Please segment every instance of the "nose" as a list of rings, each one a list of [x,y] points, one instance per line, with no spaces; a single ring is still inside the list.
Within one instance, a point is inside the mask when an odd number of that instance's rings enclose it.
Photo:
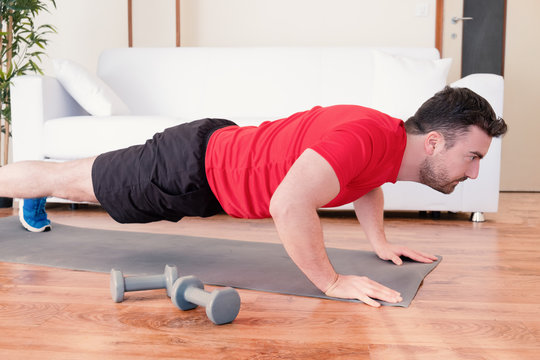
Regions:
[[[478,177],[479,171],[479,167],[480,163],[479,160],[474,160],[470,165],[465,175],[471,179],[475,179]]]

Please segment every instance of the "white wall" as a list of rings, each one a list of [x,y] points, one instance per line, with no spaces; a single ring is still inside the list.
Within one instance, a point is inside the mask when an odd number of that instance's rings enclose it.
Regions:
[[[252,0],[181,0],[181,40],[183,46],[284,46],[295,45],[312,46],[316,45],[331,46],[335,45],[424,46],[434,47],[435,37],[435,0]],[[423,7],[426,11],[425,16],[415,16]]]
[[[56,0],[56,9],[50,6],[50,13],[41,13],[36,22],[42,24],[50,24],[56,27],[57,33],[49,36],[50,41],[46,49],[48,57],[42,62],[46,74],[53,74],[50,62],[50,58],[69,58],[81,64],[91,71],[95,71],[99,55],[105,48],[120,47],[128,47],[127,0]]]
[[[434,47],[435,13],[435,0],[208,0],[181,0],[181,36],[182,46],[284,46],[297,45],[308,46],[319,45],[330,46],[337,45],[424,46]],[[47,49],[48,58],[63,57],[73,59],[94,72],[99,55],[105,48],[128,46],[127,0],[57,0],[57,8],[39,16],[38,23],[47,23],[56,26],[58,33],[50,36],[51,41]],[[175,26],[175,0],[133,0],[133,42],[136,47],[174,46],[176,41]],[[50,63],[47,59],[42,63],[46,73],[52,74]]]
[[[174,47],[176,44],[176,16],[175,14],[176,4],[175,0],[132,0],[133,34],[133,47]]]
[[[503,141],[501,186],[502,190],[523,191],[540,191],[540,143],[537,138],[540,133],[540,97],[537,89],[540,82],[540,73],[537,69],[540,62],[540,24],[538,20],[540,13],[540,2],[536,0],[507,0],[507,13],[506,36],[504,117],[509,126],[509,130]]]

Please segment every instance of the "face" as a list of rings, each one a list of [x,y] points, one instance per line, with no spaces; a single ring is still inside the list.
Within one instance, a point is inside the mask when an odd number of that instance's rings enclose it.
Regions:
[[[433,151],[425,159],[420,168],[420,182],[436,190],[445,194],[449,194],[453,192],[456,186],[461,182],[469,178],[473,179],[477,178],[479,171],[479,161],[486,155],[491,143],[491,137],[479,128],[475,126],[471,126],[468,132],[457,139],[453,147],[446,149],[444,146],[444,141],[436,138],[430,140],[429,136],[425,147],[433,147]]]

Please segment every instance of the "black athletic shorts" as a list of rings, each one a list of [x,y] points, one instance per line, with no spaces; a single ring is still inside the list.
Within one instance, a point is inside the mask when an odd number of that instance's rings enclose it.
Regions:
[[[92,178],[94,191],[96,198],[113,219],[121,223],[144,223],[161,220],[178,221],[185,216],[198,216],[205,217],[215,215],[223,210],[209,187],[205,171],[205,156],[208,140],[213,132],[223,127],[236,125],[231,121],[223,119],[203,119],[173,127],[156,134],[144,144],[102,154],[97,157],[92,167]]]

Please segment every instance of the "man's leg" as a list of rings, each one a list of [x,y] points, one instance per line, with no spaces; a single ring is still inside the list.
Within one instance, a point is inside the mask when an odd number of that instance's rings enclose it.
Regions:
[[[95,158],[88,158],[60,163],[37,161],[27,161],[11,164],[0,168],[0,196],[16,198],[37,198],[53,196],[74,201],[97,202],[93,189],[91,174],[92,166]]]
[[[26,161],[8,165],[0,168],[0,196],[24,199],[19,210],[19,216],[22,226],[31,232],[39,232],[51,230],[45,209],[46,197],[54,196],[75,201],[97,202],[93,192],[91,173],[94,158],[61,163],[57,163],[38,161]]]
[[[93,189],[91,176],[92,166],[95,158],[89,158],[80,160],[58,163],[39,161],[26,161],[8,165],[0,168],[0,196],[24,199],[19,210],[19,216],[22,226],[31,232],[43,232],[51,229],[50,222],[45,211],[46,197],[53,196],[75,201],[97,202]]]

